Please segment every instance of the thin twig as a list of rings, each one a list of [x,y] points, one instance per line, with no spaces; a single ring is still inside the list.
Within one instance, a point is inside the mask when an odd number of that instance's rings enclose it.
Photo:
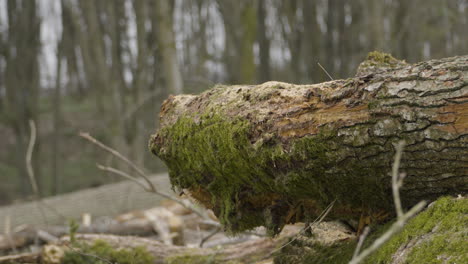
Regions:
[[[80,131],[79,136],[89,141],[117,157],[132,167],[147,183],[149,187],[152,191],[156,191],[156,189],[152,182],[151,182],[146,174],[134,163],[117,151],[107,146],[93,137],[87,133],[81,132]]]
[[[400,141],[396,148],[396,153],[395,158],[392,169],[392,183],[393,197],[395,204],[395,209],[398,215],[397,220],[387,231],[373,242],[372,245],[367,248],[357,255],[358,249],[357,247],[353,257],[349,264],[357,264],[363,261],[365,258],[378,249],[386,242],[396,233],[402,230],[407,221],[421,211],[426,205],[426,201],[421,201],[410,209],[407,213],[403,213],[400,197],[399,190],[402,185],[403,177],[405,176],[399,176],[399,167],[404,145],[404,142]],[[362,246],[363,240],[366,238],[364,237],[358,242],[358,247]]]
[[[353,255],[352,259],[355,259],[358,255],[360,251],[364,241],[368,235],[370,231],[370,228],[367,226],[366,226],[363,231],[363,232],[359,238],[359,240],[356,248]]]
[[[153,193],[178,203],[182,203],[182,200],[178,199],[175,197],[165,193],[155,190],[153,190],[149,188],[145,184],[141,182],[136,178],[120,170],[110,167],[106,167],[99,164],[97,164],[97,167],[102,170],[110,172],[123,177],[129,179],[134,182],[141,186],[145,191]],[[193,209],[191,208],[187,208],[191,210]]]
[[[102,164],[96,164],[97,168],[101,170],[110,172],[118,175],[130,180],[134,182],[140,186],[146,191],[150,191],[147,186],[136,178],[120,170],[111,167],[100,165]]]
[[[396,152],[392,169],[392,189],[395,208],[397,215],[398,219],[399,218],[403,215],[403,213],[399,191],[399,189],[401,184],[399,174],[399,170],[403,149],[404,145],[404,141],[399,141],[396,148]]]
[[[28,146],[26,156],[26,163],[27,173],[29,177],[32,188],[35,196],[39,198],[39,194],[38,185],[35,178],[34,173],[34,172],[31,161],[34,147],[36,139],[36,128],[35,124],[33,120],[29,120],[29,124],[31,132]]]
[[[299,235],[300,235],[306,232],[310,227],[311,230],[313,226],[318,224],[323,221],[323,220],[329,213],[333,207],[335,202],[336,202],[336,199],[328,205],[324,211],[322,211],[320,215],[310,224],[304,227],[298,234],[294,236],[291,240],[280,247],[272,251],[272,253],[274,253],[280,250],[289,245],[293,242],[298,239]]]
[[[330,79],[331,80],[333,81],[334,79],[333,78],[321,64],[317,62],[318,66],[325,72]]]
[[[203,238],[201,240],[199,244],[199,247],[202,248],[204,243],[210,239],[211,238],[218,233],[222,231],[221,227],[216,227],[212,232]]]
[[[403,228],[407,221],[421,211],[426,205],[426,201],[422,201],[410,209],[407,213],[403,214],[400,219],[399,219],[381,236],[375,240],[373,244],[364,250],[357,256],[348,263],[350,264],[357,264],[364,260],[365,258],[378,249],[386,242],[396,233],[400,231]]]
[[[148,187],[137,179],[136,177],[132,176],[127,173],[117,169],[110,167],[103,166],[97,163],[97,167],[102,170],[110,172],[130,180],[136,183],[146,191],[160,196],[173,201],[181,205],[189,210],[193,212],[202,218],[206,219],[208,218],[206,214],[202,211],[195,207],[193,204],[186,202],[171,195],[157,190],[158,189]]]
[[[30,119],[29,121],[30,131],[30,138],[26,154],[26,166],[27,172],[34,195],[34,199],[36,203],[42,217],[45,223],[47,224],[47,219],[42,206],[41,206],[43,202],[40,195],[38,186],[36,178],[34,172],[32,164],[32,156],[37,136],[37,131],[36,126],[34,121]]]
[[[33,120],[29,120],[29,122],[31,133],[27,151],[26,156],[26,164],[27,172],[33,191],[35,199],[43,219],[47,225],[47,219],[43,210],[43,207],[47,208],[54,213],[66,220],[66,217],[61,214],[54,208],[47,204],[41,199],[37,182],[34,172],[32,164],[32,156],[37,136],[37,131],[35,123]]]

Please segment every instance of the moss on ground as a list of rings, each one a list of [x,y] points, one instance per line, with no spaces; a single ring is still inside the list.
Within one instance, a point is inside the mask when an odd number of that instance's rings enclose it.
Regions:
[[[354,241],[344,242],[326,246],[316,242],[309,243],[298,240],[295,241],[283,249],[274,259],[274,264],[301,264],[305,263],[310,264],[344,264],[349,262],[352,257],[356,244]]]
[[[184,254],[186,255],[181,255],[171,256],[165,259],[165,263],[168,264],[242,264],[242,262],[234,261],[227,261],[222,258],[222,257],[214,255],[196,255]]]
[[[171,256],[165,259],[166,264],[217,264],[216,260],[214,256],[206,255],[178,255],[176,256]]]
[[[402,249],[408,250],[406,257],[402,263],[420,264],[433,263],[468,263],[468,252],[466,244],[468,236],[468,199],[456,199],[449,197],[442,197],[407,223],[401,232],[395,235],[381,248],[362,262],[372,264],[382,264],[391,263],[393,257],[397,252],[400,256]],[[327,246],[315,242],[309,243],[305,240],[298,239],[282,249],[275,259],[275,264],[324,263],[344,264],[349,262],[356,246],[356,241],[346,241]],[[367,238],[363,248],[367,247],[390,227],[392,223],[390,222],[385,225],[372,228],[376,230]],[[415,245],[410,245],[415,242]]]
[[[468,236],[468,199],[455,199],[448,197],[443,197],[434,202],[429,208],[410,220],[401,232],[393,237],[379,250],[373,255],[366,260],[366,263],[389,263],[394,253],[401,247],[408,244],[411,241],[427,235],[427,238],[421,240],[422,242],[412,248],[407,257],[407,263],[423,264],[424,263],[468,263],[468,250],[466,244]]]
[[[103,240],[97,240],[90,244],[77,242],[73,243],[73,248],[77,249],[67,251],[61,263],[66,264],[80,264],[84,263],[101,264],[113,263],[126,264],[147,264],[154,263],[154,258],[144,247],[138,247],[130,249],[116,249]]]

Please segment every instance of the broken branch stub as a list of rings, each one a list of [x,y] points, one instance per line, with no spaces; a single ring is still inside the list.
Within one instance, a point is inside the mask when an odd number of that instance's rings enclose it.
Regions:
[[[391,167],[396,145],[401,139],[407,143],[401,162],[400,170],[406,173],[405,184],[401,190],[401,198],[404,206],[409,207],[422,200],[433,200],[442,195],[466,194],[468,190],[468,55],[418,63],[413,65],[391,61],[390,65],[382,58],[383,67],[379,67],[378,56],[374,56],[360,66],[371,65],[371,71],[361,67],[357,77],[310,85],[299,85],[277,82],[269,82],[259,85],[216,86],[198,95],[185,95],[173,96],[166,100],[161,109],[160,118],[161,128],[150,138],[150,150],[167,164],[172,184],[176,188],[185,189],[196,199],[213,210],[228,231],[237,232],[263,225],[274,235],[287,223],[312,219],[336,198],[333,211],[328,215],[333,218],[357,218],[363,214],[374,216],[394,212],[391,191]]]

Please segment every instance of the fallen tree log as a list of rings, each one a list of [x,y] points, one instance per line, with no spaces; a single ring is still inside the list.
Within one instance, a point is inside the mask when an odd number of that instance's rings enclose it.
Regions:
[[[361,65],[357,77],[311,85],[298,85],[276,82],[269,82],[254,86],[217,86],[199,95],[186,95],[172,96],[163,103],[160,115],[160,129],[150,138],[150,150],[167,164],[172,185],[176,188],[184,190],[203,204],[214,211],[229,232],[237,232],[262,225],[276,235],[287,222],[306,221],[320,214],[328,204],[335,202],[330,218],[358,218],[364,214],[377,217],[394,211],[391,190],[391,168],[396,142],[404,140],[406,145],[400,168],[407,175],[401,192],[403,204],[410,207],[421,200],[433,200],[442,195],[467,194],[468,188],[468,55],[424,62],[411,65],[401,62],[386,54],[372,53]]]

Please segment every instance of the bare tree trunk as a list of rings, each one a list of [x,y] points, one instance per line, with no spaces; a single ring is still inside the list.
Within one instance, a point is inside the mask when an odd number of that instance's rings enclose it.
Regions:
[[[259,82],[263,82],[271,80],[270,73],[270,41],[267,35],[267,30],[266,21],[267,17],[265,3],[266,0],[258,0],[257,9],[258,36],[259,52],[259,57],[260,61],[259,68]]]
[[[321,80],[328,80],[328,78],[320,68],[319,68],[317,63],[325,64],[325,61],[321,61],[321,52],[322,36],[317,20],[317,7],[318,3],[313,1],[304,0],[303,3],[304,7],[303,8],[304,12],[308,14],[304,18],[304,35],[303,40],[304,44],[302,45],[304,50],[304,61],[307,71],[307,81],[312,82],[317,82]]]
[[[255,64],[254,60],[253,47],[256,37],[256,20],[255,1],[243,0],[236,2],[219,0],[217,3],[222,16],[224,29],[226,36],[224,54],[224,60],[229,82],[232,83],[253,83],[255,79]]]
[[[158,41],[164,66],[163,69],[164,75],[168,89],[173,93],[178,94],[182,93],[183,89],[183,81],[181,72],[177,60],[177,52],[175,44],[175,34],[174,36],[172,17],[173,19],[172,11],[169,0],[155,1],[155,11],[158,21],[157,25],[158,29]]]
[[[25,158],[29,135],[29,120],[34,120],[37,126],[38,120],[39,73],[38,62],[38,58],[40,50],[40,24],[35,1],[29,1],[19,2],[11,0],[7,2],[8,11],[8,40],[7,45],[8,49],[6,59],[6,103],[7,119],[15,134],[16,148],[15,150],[18,175],[21,180],[21,186],[23,194],[29,193],[29,183],[26,168]],[[37,155],[34,155],[32,161],[36,176],[40,183],[40,179],[37,163]],[[36,153],[40,142],[36,141]]]
[[[147,20],[147,11],[149,4],[145,1],[135,1],[133,4],[135,15],[137,35],[137,46],[138,52],[137,54],[136,65],[131,93],[132,102],[134,107],[141,103],[142,93],[147,84],[148,76],[147,78],[148,58],[149,55],[146,41],[147,33],[145,28],[145,24]],[[126,121],[126,128],[125,135],[130,148],[130,156],[135,162],[141,166],[143,166],[144,157],[144,153],[141,152],[141,147],[144,140],[142,136],[138,131],[143,131],[144,129],[142,118],[139,118],[130,116]]]
[[[61,128],[62,124],[61,101],[61,80],[63,52],[63,40],[60,40],[57,45],[57,62],[56,79],[54,95],[53,120],[53,128],[52,157],[52,172],[50,186],[50,194],[55,195],[60,191],[59,188],[61,185],[61,180],[59,176],[59,162],[61,159],[60,150]]]
[[[171,182],[175,187],[188,190],[194,197],[214,211],[226,227],[232,231],[240,231],[264,224],[275,234],[285,223],[306,220],[319,214],[326,206],[335,201],[334,209],[330,216],[336,218],[358,218],[363,214],[373,215],[384,212],[393,212],[389,174],[394,154],[394,144],[401,140],[407,143],[401,167],[407,175],[402,193],[405,206],[411,206],[423,199],[432,200],[442,195],[468,193],[467,153],[468,149],[467,103],[468,91],[467,83],[468,55],[407,65],[386,54],[372,52],[367,60],[361,64],[358,77],[312,85],[297,85],[275,82],[270,82],[255,86],[218,86],[199,95],[184,95],[168,98],[161,109],[161,128],[150,140],[151,151],[165,161],[170,171]]]

